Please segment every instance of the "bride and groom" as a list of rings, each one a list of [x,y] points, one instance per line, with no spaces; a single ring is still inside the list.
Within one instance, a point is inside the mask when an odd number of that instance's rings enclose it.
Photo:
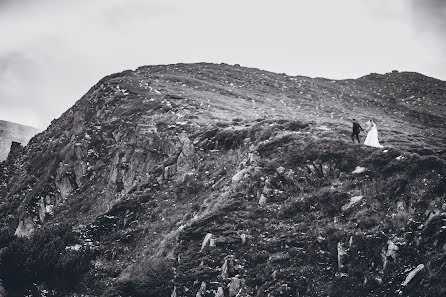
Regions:
[[[369,130],[367,134],[366,140],[364,142],[365,145],[373,147],[382,148],[383,146],[379,143],[377,126],[376,125],[372,119],[371,118],[368,122],[368,126],[365,130]],[[356,120],[357,119],[353,119],[353,131],[351,137],[352,141],[354,142],[355,137],[357,140],[359,144],[360,142],[359,137],[359,133],[364,130]]]

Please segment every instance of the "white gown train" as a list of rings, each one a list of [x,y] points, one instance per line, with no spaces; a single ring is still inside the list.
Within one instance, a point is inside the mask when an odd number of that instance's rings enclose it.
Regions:
[[[379,143],[378,136],[378,131],[376,125],[377,124],[372,124],[372,125],[369,132],[368,133],[365,141],[364,142],[365,145],[373,147],[382,148],[383,146]]]

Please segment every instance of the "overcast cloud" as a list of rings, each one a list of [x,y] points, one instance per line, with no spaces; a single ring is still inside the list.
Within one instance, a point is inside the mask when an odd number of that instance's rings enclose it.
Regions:
[[[387,72],[393,69],[415,71],[446,80],[446,1],[440,0],[275,0],[230,0],[220,1],[198,0],[75,0],[0,0],[0,119],[7,120],[44,128],[77,100],[104,75],[144,65],[184,62],[208,62],[238,64],[295,75],[319,76],[333,78],[354,78],[373,72]]]

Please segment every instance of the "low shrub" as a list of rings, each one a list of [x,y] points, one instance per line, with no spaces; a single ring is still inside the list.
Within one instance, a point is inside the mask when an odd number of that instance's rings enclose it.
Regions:
[[[83,273],[90,269],[90,261],[93,255],[88,249],[81,249],[77,250],[66,247],[79,243],[77,237],[68,225],[59,225],[45,228],[37,231],[29,238],[24,238],[12,236],[7,243],[1,243],[5,246],[0,254],[0,279],[4,281],[4,286],[11,296],[19,296],[31,288],[36,283],[40,283],[45,284],[48,288],[63,291],[69,290],[75,286]],[[8,236],[2,231],[0,236],[2,239]]]
[[[278,214],[278,218],[281,219],[288,219],[293,217],[300,213],[304,212],[308,212],[310,210],[311,202],[307,199],[304,197],[298,197],[283,206],[280,210]]]
[[[7,228],[4,228],[0,229],[0,249],[8,246],[9,243],[14,239],[14,235],[12,231],[11,231]]]
[[[348,195],[345,193],[334,191],[326,191],[324,190],[314,195],[297,197],[282,207],[278,214],[278,217],[284,219],[292,218],[293,217],[300,213],[313,211],[321,211],[327,214],[331,218],[340,213],[342,205],[348,201]]]
[[[172,282],[174,275],[172,265],[168,260],[157,258],[147,258],[149,259],[144,259],[140,262],[131,266],[124,272],[119,281],[113,286],[106,290],[102,296],[107,297],[129,296],[136,297],[169,297],[173,287]]]

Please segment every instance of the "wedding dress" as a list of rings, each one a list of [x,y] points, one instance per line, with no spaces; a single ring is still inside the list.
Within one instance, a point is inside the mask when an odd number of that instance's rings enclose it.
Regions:
[[[378,132],[376,124],[372,121],[370,124],[370,130],[367,135],[366,139],[364,142],[365,145],[373,147],[382,148],[383,146],[379,143],[378,136]]]

